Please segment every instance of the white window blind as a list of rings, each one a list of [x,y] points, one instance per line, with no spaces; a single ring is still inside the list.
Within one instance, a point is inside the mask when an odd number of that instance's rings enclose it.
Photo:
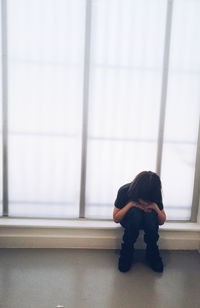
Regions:
[[[140,172],[144,170],[156,171],[159,163],[163,188],[163,200],[168,219],[175,220],[189,220],[191,216],[200,108],[200,0],[17,0],[8,0],[4,2],[5,15],[1,34],[4,34],[7,54],[2,58],[6,63],[7,73],[3,72],[1,85],[7,85],[7,89],[1,87],[2,91],[7,90],[7,96],[1,93],[2,102],[9,112],[4,114],[0,107],[0,120],[5,117],[8,132],[5,145],[8,151],[3,154],[2,130],[0,126],[0,154],[2,158],[0,166],[0,213],[3,213],[1,200],[5,200],[3,193],[3,185],[8,194],[8,215],[30,217],[78,217],[81,212],[83,217],[106,219],[112,218],[112,211],[118,188],[122,185],[129,182]],[[166,106],[163,121],[164,134],[160,137],[160,123],[162,106]],[[5,167],[8,177],[3,179],[2,162],[7,154],[8,163]],[[162,101],[164,88],[167,94]]]
[[[164,142],[162,169],[161,175],[163,180],[164,200],[167,209],[168,219],[181,219],[186,220],[190,219],[193,195],[195,164],[196,156],[200,108],[200,36],[200,1],[190,0],[178,0],[174,2],[171,43],[168,90]]]
[[[79,189],[80,177],[82,108],[82,90],[84,38],[85,11],[83,1],[47,0],[8,0],[7,4],[8,42],[8,134],[8,159],[9,171],[8,175],[9,201],[9,212],[10,216],[63,217],[77,217],[79,212]]]
[[[125,1],[117,0],[109,1],[105,0],[95,2],[92,17],[91,76],[90,87],[91,85],[89,108],[89,124],[88,141],[86,207],[87,217],[111,217],[113,203],[119,186],[132,180],[137,173],[143,170],[155,170],[156,166],[157,144],[159,124],[159,118],[162,75],[162,67],[166,11],[166,1],[153,0],[148,2],[127,0]]]
[[[3,114],[2,94],[2,61],[0,61],[0,214],[2,217],[3,211],[3,172],[3,117],[2,112]],[[2,25],[0,22],[0,53],[1,59],[3,58],[2,55]],[[1,6],[0,8],[0,17],[1,15]]]

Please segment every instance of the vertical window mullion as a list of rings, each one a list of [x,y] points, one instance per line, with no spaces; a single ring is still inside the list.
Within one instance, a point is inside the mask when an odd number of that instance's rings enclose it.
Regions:
[[[160,115],[159,124],[158,137],[157,158],[156,167],[156,171],[160,176],[161,172],[162,159],[163,145],[164,134],[165,116],[166,111],[167,95],[168,82],[169,62],[170,50],[171,30],[172,24],[173,4],[173,0],[168,0],[167,6],[167,10],[165,35],[164,47],[163,64],[162,82],[161,99]]]
[[[87,152],[87,146],[88,124],[88,112],[89,94],[89,90],[90,68],[90,57],[91,35],[91,28],[92,6],[92,0],[86,0],[85,31],[85,47],[84,64],[84,68],[83,91],[83,109],[82,132],[82,143],[81,172],[80,195],[80,199],[79,218],[84,218],[85,216],[85,200],[86,180],[86,174]]]
[[[8,81],[7,74],[8,70],[7,61],[7,9],[6,0],[2,0],[1,3],[1,7],[2,29],[2,95],[3,109],[2,108],[3,125],[2,129],[3,135],[3,216],[8,216],[8,104],[7,106],[8,100]]]

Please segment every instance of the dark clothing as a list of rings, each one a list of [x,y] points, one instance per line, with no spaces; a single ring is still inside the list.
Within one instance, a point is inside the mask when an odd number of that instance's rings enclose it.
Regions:
[[[137,203],[136,197],[135,199],[133,194],[130,198],[129,192],[130,184],[130,183],[123,185],[119,190],[117,195],[117,199],[116,199],[114,204],[115,206],[116,207],[120,209],[124,207],[127,203],[131,201],[136,201]],[[158,206],[160,210],[163,210],[163,205],[161,197],[159,200],[154,200],[154,201]]]
[[[120,223],[124,229],[123,239],[121,247],[119,260],[118,267],[121,272],[125,272],[129,270],[131,266],[132,261],[132,257],[134,250],[134,244],[138,237],[140,229],[144,229],[144,241],[146,244],[146,257],[151,267],[154,271],[161,272],[163,271],[163,265],[162,260],[160,257],[157,242],[159,238],[158,229],[159,231],[158,215],[156,211],[152,209],[150,212],[146,212],[139,208],[133,206],[128,210],[123,218]],[[115,207],[122,209],[128,202],[133,201],[138,202],[135,193],[132,188],[131,195],[129,189],[131,184],[126,184],[119,189],[115,203]],[[156,196],[160,196],[158,199],[153,201],[157,204],[160,210],[164,209],[163,208],[161,192]]]
[[[159,231],[158,214],[153,210],[150,212],[146,212],[136,207],[131,207],[128,211],[120,223],[124,228],[123,242],[125,246],[130,247],[135,243],[138,237],[140,229],[144,229],[144,240],[147,245],[151,246],[155,246],[159,238],[158,229]],[[115,203],[115,207],[122,209],[128,202],[133,201],[139,201],[134,199],[134,194],[130,199],[129,195],[129,191],[130,183],[124,185],[119,189]],[[163,208],[162,199],[155,201],[161,211]]]
[[[123,237],[123,241],[128,247],[133,246],[133,245],[136,241],[138,237],[140,229],[144,229],[144,240],[147,245],[156,245],[157,242],[159,238],[158,230],[159,228],[157,214],[153,209],[151,212],[146,213],[140,209],[135,207],[132,207],[126,214],[125,216],[120,223],[125,228]]]

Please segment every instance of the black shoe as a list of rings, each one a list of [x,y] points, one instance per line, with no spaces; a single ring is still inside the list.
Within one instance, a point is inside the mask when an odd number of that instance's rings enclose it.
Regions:
[[[153,271],[158,272],[163,272],[164,268],[163,264],[162,259],[160,256],[158,248],[157,247],[154,249],[147,249],[146,252],[146,258],[147,262]]]
[[[133,259],[133,249],[128,249],[122,248],[120,252],[120,255],[118,263],[118,268],[120,272],[125,272],[129,271],[132,265]]]

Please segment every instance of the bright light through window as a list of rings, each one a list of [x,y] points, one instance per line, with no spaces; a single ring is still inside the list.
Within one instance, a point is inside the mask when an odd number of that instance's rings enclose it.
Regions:
[[[1,82],[0,93],[8,101],[2,101],[0,111],[0,157],[3,157],[2,127],[1,120],[7,115],[2,112],[3,103],[8,111],[8,117],[4,123],[9,131],[4,145],[8,150],[7,180],[2,178],[2,158],[0,166],[0,185],[8,194],[8,212],[10,216],[74,218],[81,216],[88,218],[111,219],[114,202],[119,187],[131,181],[140,172],[144,170],[156,171],[159,159],[157,150],[162,150],[161,171],[164,205],[169,220],[190,220],[194,191],[194,181],[200,109],[200,18],[200,1],[192,0],[66,0],[7,0],[1,32],[6,39],[0,41],[7,52],[2,58],[5,64]],[[162,145],[159,144],[159,137],[163,87],[166,89],[166,109],[164,115],[164,132]],[[0,215],[2,210],[3,189],[0,189]],[[168,66],[164,67],[164,57],[166,53]],[[168,13],[170,9],[172,18],[170,23]],[[170,34],[168,43],[166,33]],[[169,46],[169,55],[165,52]]]

